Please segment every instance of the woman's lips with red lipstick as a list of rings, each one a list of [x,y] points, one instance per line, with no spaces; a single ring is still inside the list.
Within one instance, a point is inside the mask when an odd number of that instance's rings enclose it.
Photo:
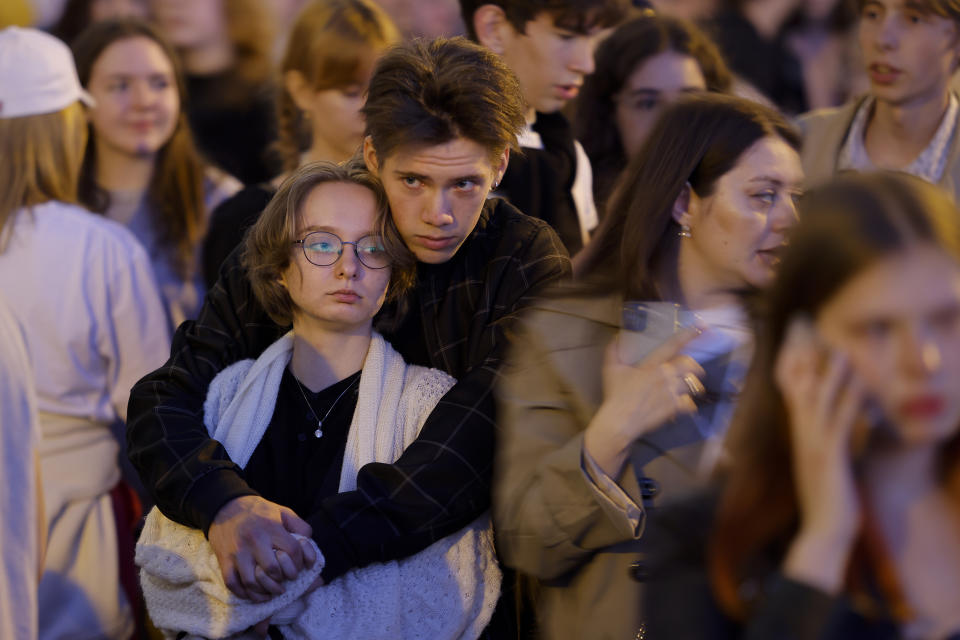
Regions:
[[[917,419],[928,419],[935,418],[941,414],[945,407],[945,400],[941,395],[928,395],[916,396],[905,401],[900,406],[900,414],[906,417]]]
[[[781,259],[781,255],[786,247],[785,243],[771,248],[758,250],[757,255],[767,266],[772,267],[779,265]]]
[[[874,84],[885,85],[893,84],[898,79],[902,73],[900,69],[884,63],[873,63],[868,68],[868,72],[871,80]]]

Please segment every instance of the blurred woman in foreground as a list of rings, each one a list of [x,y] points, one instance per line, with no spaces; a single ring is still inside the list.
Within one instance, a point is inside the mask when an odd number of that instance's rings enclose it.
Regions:
[[[765,299],[754,360],[737,414],[732,450],[735,459],[719,502],[709,498],[663,513],[651,537],[660,562],[647,602],[653,633],[659,637],[843,639],[870,638],[956,638],[960,632],[960,442],[960,237],[956,208],[939,189],[905,174],[877,174],[844,178],[808,196],[801,205],[801,218],[775,283]]]

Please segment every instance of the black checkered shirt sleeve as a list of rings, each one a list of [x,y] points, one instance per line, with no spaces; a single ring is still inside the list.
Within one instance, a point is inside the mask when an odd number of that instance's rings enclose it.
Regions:
[[[469,242],[475,246],[445,276],[429,280],[420,297],[431,364],[450,373],[459,380],[438,404],[415,441],[394,464],[367,464],[358,474],[357,489],[324,499],[322,508],[306,517],[328,562],[323,576],[329,580],[353,567],[410,555],[470,522],[489,507],[491,467],[494,447],[494,402],[492,391],[504,348],[506,327],[543,287],[569,275],[570,262],[556,234],[542,222],[523,216],[504,203],[486,208],[479,227]],[[170,361],[134,385],[128,411],[127,452],[160,509],[171,519],[206,531],[219,508],[236,496],[254,494],[219,442],[210,439],[202,422],[202,403],[210,381],[219,371],[237,360],[256,356],[283,333],[256,303],[236,255],[225,266],[219,282],[209,293],[198,321],[184,323],[176,333]]]

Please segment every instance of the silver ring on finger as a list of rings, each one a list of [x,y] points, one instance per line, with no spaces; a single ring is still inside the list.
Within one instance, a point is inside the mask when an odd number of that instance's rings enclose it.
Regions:
[[[692,373],[688,372],[682,376],[682,380],[686,386],[691,396],[696,397],[702,395],[706,391],[704,386],[700,380]]]

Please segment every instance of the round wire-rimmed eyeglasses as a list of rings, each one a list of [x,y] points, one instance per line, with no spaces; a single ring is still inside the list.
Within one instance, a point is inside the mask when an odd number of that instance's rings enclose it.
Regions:
[[[303,239],[292,241],[296,245],[300,245],[307,260],[317,266],[330,266],[336,263],[342,255],[344,245],[352,245],[356,256],[363,265],[371,269],[381,269],[390,266],[390,259],[383,245],[381,236],[373,234],[362,237],[354,242],[344,241],[334,233],[321,231],[317,231],[307,234]]]

